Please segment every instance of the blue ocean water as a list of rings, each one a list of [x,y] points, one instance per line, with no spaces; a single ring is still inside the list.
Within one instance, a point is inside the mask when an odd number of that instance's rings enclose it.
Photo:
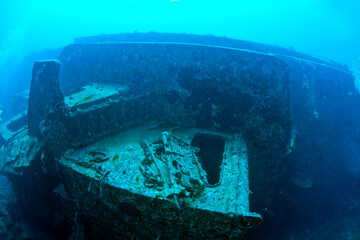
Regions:
[[[204,35],[212,35],[277,46],[288,50],[303,53],[321,60],[321,64],[329,65],[348,74],[354,74],[354,85],[358,87],[356,80],[360,80],[360,39],[359,18],[360,2],[349,0],[342,1],[324,0],[286,1],[282,0],[270,1],[259,0],[249,2],[229,0],[222,1],[188,0],[118,0],[96,1],[25,1],[1,1],[0,9],[0,124],[8,120],[27,109],[32,67],[35,60],[58,58],[64,46],[71,44],[77,38],[106,34],[159,32]],[[360,209],[360,130],[356,120],[360,118],[358,110],[358,92],[354,90],[342,95],[342,78],[331,74],[318,77],[318,82],[303,81],[301,87],[305,89],[313,83],[318,92],[314,93],[318,99],[313,99],[319,107],[312,112],[313,118],[307,120],[315,126],[306,134],[302,134],[301,146],[295,146],[288,160],[280,182],[268,191],[274,191],[274,203],[270,208],[266,203],[258,205],[253,211],[260,211],[264,218],[263,223],[259,226],[249,230],[244,239],[360,239],[359,217]],[[15,237],[34,236],[40,239],[50,237],[38,229],[34,229],[22,220],[21,213],[13,213],[12,219],[4,220],[9,222],[8,228]],[[301,120],[301,116],[292,115],[294,137],[308,123]],[[12,195],[10,182],[1,177],[1,192],[2,200]],[[317,129],[323,134],[315,137],[311,133]],[[299,101],[299,108],[306,104]],[[316,123],[319,116],[322,122]],[[0,201],[5,208],[6,202]],[[4,233],[0,236],[10,237]],[[2,216],[9,214],[5,211]]]

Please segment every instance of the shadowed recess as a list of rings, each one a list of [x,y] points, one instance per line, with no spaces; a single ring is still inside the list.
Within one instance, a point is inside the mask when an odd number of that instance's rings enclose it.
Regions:
[[[193,139],[191,143],[192,146],[199,148],[199,150],[196,154],[199,159],[203,169],[206,170],[208,183],[211,185],[217,184],[220,179],[220,167],[222,163],[222,156],[224,151],[225,145],[225,141],[221,137],[213,135],[207,134],[196,134]]]

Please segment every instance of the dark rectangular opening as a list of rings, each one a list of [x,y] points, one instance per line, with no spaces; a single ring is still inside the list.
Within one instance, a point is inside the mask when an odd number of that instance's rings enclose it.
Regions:
[[[191,145],[200,149],[196,154],[201,164],[202,168],[206,171],[207,175],[208,184],[213,185],[219,183],[220,179],[220,167],[222,163],[224,148],[225,150],[225,141],[222,137],[210,134],[199,133],[194,136],[192,140]]]
[[[25,126],[26,126],[28,122],[27,115],[22,115],[21,117],[12,121],[7,125],[7,129],[8,129],[13,132],[15,132],[19,130]]]

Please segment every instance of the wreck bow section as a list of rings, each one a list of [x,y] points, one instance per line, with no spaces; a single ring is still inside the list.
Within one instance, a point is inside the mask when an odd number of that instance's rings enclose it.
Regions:
[[[145,238],[207,238],[242,237],[246,228],[255,226],[261,222],[261,216],[250,211],[249,195],[267,187],[277,181],[282,170],[291,139],[288,88],[288,67],[282,60],[272,56],[234,49],[188,44],[150,43],[101,43],[95,44],[76,44],[65,47],[61,55],[60,88],[58,78],[60,64],[56,61],[35,62],[30,96],[28,129],[9,139],[3,150],[4,160],[3,172],[15,182],[28,182],[18,189],[18,196],[31,182],[31,172],[37,171],[38,181],[49,179],[41,196],[52,200],[47,213],[38,221],[52,230],[64,224],[77,226],[72,236],[84,234],[97,238],[130,238],[134,236]],[[249,172],[253,171],[259,185],[249,184]],[[40,210],[33,207],[25,209],[29,216],[35,216]],[[16,152],[11,150],[14,143],[22,149]],[[248,169],[249,160],[256,169]]]

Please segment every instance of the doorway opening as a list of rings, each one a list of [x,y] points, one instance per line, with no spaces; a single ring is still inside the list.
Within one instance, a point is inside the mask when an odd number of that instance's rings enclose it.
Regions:
[[[220,179],[220,169],[222,162],[223,158],[223,154],[225,147],[225,139],[220,136],[215,135],[211,134],[201,133],[197,133],[194,137],[191,142],[191,146],[199,148],[199,150],[196,154],[197,158],[198,157],[202,167],[207,173],[207,179],[209,184],[212,185],[219,183]]]

